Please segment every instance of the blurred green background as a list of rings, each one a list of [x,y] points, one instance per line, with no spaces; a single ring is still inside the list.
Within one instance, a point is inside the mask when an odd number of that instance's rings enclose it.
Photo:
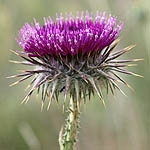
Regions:
[[[47,113],[46,109],[42,112],[40,112],[40,97],[36,98],[34,94],[28,104],[24,105],[20,105],[20,104],[26,93],[24,90],[29,81],[24,82],[21,84],[10,88],[8,85],[16,80],[6,79],[6,77],[11,75],[16,74],[16,70],[22,69],[22,66],[9,63],[8,60],[21,60],[9,51],[9,49],[17,50],[21,49],[15,40],[18,30],[27,22],[31,23],[34,16],[42,25],[44,16],[51,16],[55,17],[56,12],[68,12],[72,11],[75,15],[76,10],[89,10],[96,14],[96,10],[103,11],[118,16],[118,20],[122,20],[124,23],[124,27],[121,33],[121,42],[117,48],[125,47],[131,44],[136,44],[136,48],[135,48],[123,57],[130,58],[144,58],[144,61],[138,62],[138,66],[128,69],[145,76],[142,78],[122,75],[134,89],[134,92],[123,86],[122,90],[129,96],[125,97],[117,92],[115,99],[111,94],[106,98],[107,107],[106,111],[103,106],[99,101],[97,97],[93,97],[93,101],[87,104],[87,108],[85,112],[82,108],[81,123],[81,127],[79,137],[80,142],[76,145],[78,150],[149,150],[150,148],[150,84],[150,70],[149,68],[150,64],[149,60],[150,56],[150,4],[150,0],[54,0],[0,0],[0,81],[0,150],[54,150],[59,149],[58,144],[58,136],[59,130],[64,122],[66,114],[63,114],[62,110],[58,109],[55,102],[52,103],[51,109]]]

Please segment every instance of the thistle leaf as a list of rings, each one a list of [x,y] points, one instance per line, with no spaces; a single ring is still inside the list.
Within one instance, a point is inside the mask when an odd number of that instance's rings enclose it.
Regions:
[[[31,89],[28,93],[27,95],[21,103],[21,104],[26,103],[27,103],[31,95],[35,89],[39,87],[41,82],[43,82],[44,78],[45,77],[41,75],[39,76],[38,76],[34,82],[34,83]]]
[[[57,79],[53,81],[52,90],[49,101],[48,105],[47,110],[49,110],[51,102],[55,92],[58,81]]]
[[[133,91],[134,89],[126,82],[118,75],[112,71],[110,72],[115,76],[125,85]]]
[[[109,81],[111,81],[113,86],[117,88],[125,97],[126,95],[116,83],[112,80]]]
[[[136,74],[132,72],[130,72],[124,69],[116,68],[112,68],[112,70],[122,73],[124,73],[130,75],[137,76],[138,77],[142,77],[142,78],[144,77],[138,74]]]
[[[108,62],[110,63],[122,63],[135,62],[145,60],[143,59],[131,59],[127,60],[112,60]]]
[[[17,64],[30,65],[32,66],[35,65],[27,61],[19,61],[9,60],[9,62]]]
[[[115,42],[114,40],[114,43],[107,53],[106,54],[104,53],[102,58],[99,64],[99,65],[103,63],[108,57],[110,54],[114,49],[116,47],[120,40],[118,38]]]
[[[32,75],[33,74],[28,74],[30,75],[27,75],[19,80],[9,85],[10,87],[15,85],[31,77]]]
[[[99,70],[97,69],[98,72],[106,78],[111,79],[115,81],[117,80],[111,76],[107,73],[103,72],[105,71]]]
[[[11,76],[5,78],[13,78],[25,76],[32,75],[29,73],[24,73],[22,74],[13,75]]]
[[[115,52],[108,57],[108,60],[107,58],[105,62],[109,62],[111,60],[115,59],[119,57],[130,50],[136,46],[134,45],[130,45],[132,46],[129,46],[123,49],[116,52]]]
[[[92,77],[87,77],[87,78],[92,85],[95,90],[97,93],[105,108],[105,106],[106,106],[102,96],[100,92],[98,87],[97,87],[96,83]]]

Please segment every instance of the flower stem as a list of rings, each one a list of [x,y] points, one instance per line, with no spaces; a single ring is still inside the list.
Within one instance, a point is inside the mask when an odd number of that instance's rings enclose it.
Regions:
[[[78,108],[77,101],[73,100],[72,96],[70,100],[69,113],[68,118],[67,118],[65,127],[60,132],[60,150],[74,150],[76,142],[77,142],[77,131],[79,127],[79,121],[80,113]],[[64,129],[64,133],[62,137],[62,132]]]

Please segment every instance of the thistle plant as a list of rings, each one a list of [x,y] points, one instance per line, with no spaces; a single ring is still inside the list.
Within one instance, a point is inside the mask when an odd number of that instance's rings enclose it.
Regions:
[[[84,12],[77,12],[76,18],[72,13],[63,15],[56,15],[56,19],[49,17],[44,19],[44,24],[40,25],[34,18],[34,24],[29,24],[27,23],[20,29],[17,40],[18,44],[23,48],[23,51],[11,51],[25,60],[22,61],[10,61],[16,63],[31,66],[32,70],[26,70],[19,74],[10,77],[21,77],[19,80],[11,85],[19,83],[31,77],[33,77],[28,87],[32,87],[22,102],[23,103],[27,103],[32,93],[36,90],[38,94],[41,90],[42,100],[42,110],[46,99],[48,99],[48,104],[47,109],[49,109],[51,102],[55,99],[58,103],[60,99],[59,96],[62,92],[64,96],[63,109],[67,108],[69,114],[65,125],[61,130],[59,140],[61,150],[73,150],[77,139],[77,131],[79,127],[80,111],[80,107],[82,103],[86,103],[87,99],[91,100],[91,95],[97,94],[99,98],[105,106],[103,95],[103,89],[109,90],[114,94],[114,90],[117,89],[122,92],[117,82],[121,82],[127,86],[130,87],[117,73],[139,76],[137,74],[127,71],[126,67],[134,65],[128,63],[137,61],[141,59],[120,60],[116,59],[136,46],[134,45],[129,46],[120,50],[115,50],[115,48],[119,42],[119,34],[123,26],[123,23],[116,24],[117,18],[110,15],[107,17],[105,12],[100,14],[98,11],[95,17],[87,11],[84,16]],[[69,97],[69,105],[66,104],[67,97]]]

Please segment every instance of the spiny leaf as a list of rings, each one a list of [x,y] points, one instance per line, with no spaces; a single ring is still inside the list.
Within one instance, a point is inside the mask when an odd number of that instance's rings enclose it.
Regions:
[[[29,62],[35,65],[44,66],[45,67],[46,66],[47,67],[55,70],[56,68],[52,66],[49,65],[49,64],[42,62],[42,63],[36,60],[31,57],[27,58],[12,50],[9,50],[19,56],[28,62]],[[40,57],[39,58],[40,60]]]
[[[43,69],[40,69],[36,70],[25,70],[21,72],[25,72],[34,73],[38,73],[51,72],[48,70],[43,70],[45,69],[41,70]]]
[[[114,94],[114,90],[110,82],[111,81],[107,81],[108,86],[110,89],[113,96]],[[107,88],[107,92],[108,94],[108,90]]]
[[[105,81],[106,85],[106,90],[108,95],[109,83],[106,79]]]
[[[25,91],[27,91],[35,81],[37,77],[37,75],[35,75],[35,76],[31,81],[27,87],[26,86]]]
[[[90,102],[91,96],[91,90],[89,88],[88,92],[89,100]]]
[[[62,73],[61,71],[60,73],[56,74],[52,79],[48,80],[49,83],[57,79]],[[50,76],[51,76],[51,75],[50,74]]]
[[[127,60],[112,60],[108,62],[110,63],[122,63],[135,62],[145,60],[143,59],[131,59]]]
[[[112,70],[122,73],[124,73],[130,75],[136,76],[139,77],[144,77],[138,74],[136,74],[132,72],[130,72],[126,70],[118,68],[116,69],[117,68],[112,68]]]
[[[44,95],[45,91],[44,90],[45,84],[43,84],[42,87],[42,99],[44,102]]]
[[[123,53],[127,52],[136,46],[137,45],[131,45],[127,47],[117,51],[111,54],[111,56],[115,56],[119,54],[123,54]]]
[[[119,40],[114,41],[114,43],[107,53],[106,54],[104,53],[102,58],[99,64],[99,65],[103,63],[114,49],[119,42],[121,40],[117,39]]]
[[[106,108],[105,103],[99,90],[99,89],[96,84],[93,78],[91,77],[87,77],[87,78],[90,82],[94,88],[98,95],[104,106],[104,108],[105,106]]]
[[[58,100],[59,92],[58,90],[55,90],[55,97],[58,104],[58,102],[59,98]]]
[[[34,82],[34,83],[31,89],[28,93],[27,95],[21,103],[21,104],[26,103],[27,103],[30,97],[34,90],[40,86],[40,84],[44,79],[45,78],[41,75],[39,76],[38,76]]]
[[[109,61],[117,58],[130,50],[134,47],[136,46],[134,45],[130,45],[132,46],[129,46],[123,49],[113,53],[108,57],[108,60],[107,58],[105,62],[108,62]]]
[[[133,88],[127,83],[119,76],[115,73],[111,71],[111,73],[115,76],[124,84],[133,91]]]
[[[115,86],[125,97],[126,95],[120,88],[113,80],[109,80],[112,82],[113,86]]]
[[[15,82],[9,85],[10,87],[15,85],[31,77],[32,75],[30,75],[30,74],[26,76]]]
[[[14,50],[10,49],[11,52],[18,56],[20,55]]]
[[[53,80],[52,90],[49,101],[47,109],[48,111],[53,97],[54,96],[54,92],[55,92],[58,81],[57,78],[54,82]]]
[[[117,68],[120,67],[129,67],[136,66],[136,64],[104,64],[100,66],[100,68],[111,67]]]
[[[99,90],[99,92],[103,100],[103,95],[101,87],[101,83],[100,85],[98,82],[95,82],[95,83]]]
[[[17,64],[30,65],[32,66],[35,65],[27,61],[19,61],[9,60],[9,62]]]
[[[105,77],[111,79],[115,81],[116,79],[111,76],[107,73],[101,70],[96,69],[98,70],[97,71]]]
[[[50,64],[44,62],[40,62],[36,60],[31,57],[29,57],[35,65],[37,65],[47,67],[51,69],[56,70],[56,68],[55,67],[50,65]]]
[[[25,73],[21,74],[14,75],[10,76],[5,78],[13,78],[20,77],[24,76],[31,75],[30,73]]]
[[[57,88],[54,93],[54,99],[56,103],[58,109],[60,109],[60,106],[58,102],[58,94],[55,94],[59,92],[57,92]]]
[[[44,105],[44,101],[42,99],[41,104],[41,113],[43,111]]]

